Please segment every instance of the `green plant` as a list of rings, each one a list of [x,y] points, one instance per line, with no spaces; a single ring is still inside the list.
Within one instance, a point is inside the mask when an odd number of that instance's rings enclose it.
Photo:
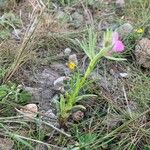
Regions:
[[[27,92],[23,90],[22,90],[19,88],[14,84],[11,83],[9,84],[6,85],[6,84],[0,86],[0,103],[5,103],[5,99],[6,101],[10,101],[15,102],[19,104],[23,103],[27,103],[30,97],[30,94]]]
[[[83,133],[85,134],[81,133],[77,133],[77,138],[79,142],[79,147],[78,145],[79,149],[81,148],[84,149],[82,148],[87,149],[87,147],[85,146],[83,146],[89,143],[91,143],[95,141],[97,137],[97,134],[96,133],[92,133],[88,132],[90,133]]]
[[[90,60],[89,64],[87,68],[83,77],[78,73],[76,75],[76,79],[75,83],[73,87],[71,85],[71,89],[67,93],[66,91],[65,96],[61,95],[60,97],[59,110],[59,115],[60,123],[65,123],[70,114],[71,110],[75,107],[79,107],[84,109],[84,106],[78,105],[75,104],[85,97],[90,96],[96,96],[94,95],[83,95],[79,96],[79,94],[81,90],[85,85],[86,81],[90,74],[93,70],[102,57],[104,57],[108,58],[112,60],[121,60],[123,59],[116,58],[109,56],[108,57],[108,53],[112,48],[112,31],[107,31],[104,35],[104,42],[103,47],[100,51],[96,51],[97,45],[97,35],[92,28],[89,28],[88,31],[88,37],[86,38],[81,42],[79,42],[81,47],[89,58]]]
[[[150,13],[149,8],[150,10],[150,5],[149,0],[129,0],[129,3],[128,1],[126,7],[125,12],[130,18],[138,27],[147,28],[149,27],[150,17]]]

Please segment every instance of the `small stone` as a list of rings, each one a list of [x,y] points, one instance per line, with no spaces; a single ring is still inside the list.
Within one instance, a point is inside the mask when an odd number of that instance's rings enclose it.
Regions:
[[[84,113],[83,112],[79,110],[79,111],[74,112],[72,115],[73,120],[79,122],[77,121],[81,121],[84,117]]]
[[[64,51],[65,55],[70,55],[71,51],[71,49],[70,48],[66,48]]]
[[[48,87],[52,86],[54,81],[59,77],[59,74],[55,71],[51,69],[45,69],[42,71],[43,72],[36,75],[37,79],[38,79],[37,82],[38,83],[42,86],[40,87],[44,87],[45,89],[46,85]]]
[[[36,146],[35,150],[48,150],[48,147],[45,145],[40,143],[39,142]]]
[[[128,77],[128,73],[119,73],[119,75],[123,78],[127,78]]]
[[[57,63],[53,63],[53,64],[49,66],[55,71],[58,71],[56,72],[63,76],[64,75],[68,76],[69,74],[70,76],[70,71],[68,67],[65,66],[67,65]]]
[[[150,40],[148,38],[144,38],[140,40],[136,46],[135,51],[136,60],[138,64],[146,68],[150,68]]]
[[[29,104],[25,105],[21,110],[20,108],[21,113],[23,113],[24,117],[27,118],[33,119],[34,118],[37,116],[38,108],[36,104]]]
[[[73,62],[76,66],[78,65],[78,61],[77,56],[76,54],[71,54],[73,55],[69,55],[69,62]]]
[[[116,6],[120,8],[121,6],[121,8],[124,7],[125,7],[125,1],[123,0],[116,0]]]
[[[69,79],[69,77],[63,76],[61,77],[59,77],[59,78],[55,80],[53,84],[54,84],[54,89],[60,91],[64,92],[64,81]]]
[[[53,113],[52,109],[49,109],[49,110],[45,112],[45,115],[50,118],[53,119],[57,119],[57,116]]]
[[[45,88],[47,89],[42,89],[41,94],[41,99],[47,99],[48,100],[49,98],[50,100],[53,95],[53,91],[50,89]]]
[[[122,25],[117,29],[118,34],[119,32],[119,37],[121,38],[125,38],[127,36],[131,33],[132,33],[133,29],[133,27],[130,23],[126,23]]]
[[[19,84],[17,87],[17,89],[23,89],[23,85]]]

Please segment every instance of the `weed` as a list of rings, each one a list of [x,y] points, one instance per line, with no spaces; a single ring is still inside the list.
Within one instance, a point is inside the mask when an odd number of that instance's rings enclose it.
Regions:
[[[5,102],[5,100],[9,100],[7,101],[11,100],[9,101],[14,100],[12,101],[22,104],[20,103],[24,104],[22,103],[27,103],[28,99],[29,101],[30,95],[29,93],[22,90],[18,88],[17,87],[15,84],[10,83],[6,85],[6,84],[1,85],[0,88],[0,94],[1,102]]]
[[[82,78],[78,72],[76,75],[76,80],[74,86],[75,87],[71,87],[70,91],[65,93],[65,96],[61,95],[60,97],[59,110],[59,116],[61,125],[64,121],[65,123],[70,114],[70,111],[75,107],[80,107],[84,108],[84,106],[76,105],[76,101],[77,102],[86,96],[87,95],[83,95],[79,96],[79,93],[80,91],[84,86],[88,77],[102,57],[105,57],[114,60],[123,60],[118,58],[118,59],[113,57],[107,56],[109,51],[112,49],[112,33],[111,31],[107,31],[104,35],[104,46],[100,51],[96,52],[97,40],[97,35],[92,28],[89,28],[88,31],[88,35],[87,39],[85,38],[83,42],[79,42],[82,48],[90,60],[90,62]]]

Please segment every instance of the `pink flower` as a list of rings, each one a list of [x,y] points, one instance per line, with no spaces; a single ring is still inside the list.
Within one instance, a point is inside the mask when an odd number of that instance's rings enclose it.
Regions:
[[[118,52],[116,53],[123,52],[124,51],[125,47],[122,41],[120,40],[119,39],[119,34],[117,32],[113,32],[112,39],[112,44],[114,45],[112,49],[113,52]]]

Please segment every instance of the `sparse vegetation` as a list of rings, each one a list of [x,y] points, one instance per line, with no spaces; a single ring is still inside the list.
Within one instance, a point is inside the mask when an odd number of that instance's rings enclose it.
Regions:
[[[115,1],[108,1],[86,0],[81,1],[73,0],[36,0],[20,1],[14,0],[8,1],[0,0],[0,149],[5,150],[13,149],[18,150],[73,150],[150,150],[150,89],[150,68],[140,65],[139,61],[135,53],[138,43],[141,39],[146,38],[149,42],[150,6],[149,0],[131,0],[116,4]],[[150,62],[149,55],[150,49],[146,48],[147,52],[146,59],[142,59]],[[139,46],[150,44],[150,42]],[[140,47],[144,51],[145,47]]]

